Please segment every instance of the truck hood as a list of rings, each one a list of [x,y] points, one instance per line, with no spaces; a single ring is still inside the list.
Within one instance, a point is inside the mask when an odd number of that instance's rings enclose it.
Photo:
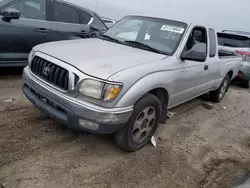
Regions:
[[[163,55],[123,45],[107,41],[100,39],[78,39],[80,40],[75,40],[55,42],[47,43],[39,45],[34,48],[35,51],[39,51],[47,54],[65,62],[75,67],[84,73],[89,75],[103,79],[107,79],[113,74],[122,70],[130,68],[141,64],[153,62],[162,59],[166,57],[166,55]]]

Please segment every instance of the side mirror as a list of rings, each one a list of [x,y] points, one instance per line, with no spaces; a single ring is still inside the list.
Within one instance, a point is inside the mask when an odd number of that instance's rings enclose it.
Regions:
[[[3,15],[3,20],[8,21],[8,22],[12,19],[19,19],[20,17],[20,11],[17,10],[12,8],[8,8],[4,10],[1,12],[2,17]]]
[[[206,60],[207,52],[207,47],[205,43],[197,43],[192,47],[193,48],[187,51],[182,53],[181,58],[181,60],[191,60],[195,61],[204,62]]]

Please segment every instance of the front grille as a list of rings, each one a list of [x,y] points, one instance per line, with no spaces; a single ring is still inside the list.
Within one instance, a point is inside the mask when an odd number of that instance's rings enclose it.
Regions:
[[[52,84],[64,90],[68,90],[69,76],[69,74],[67,70],[46,60],[40,57],[36,56],[35,56],[32,61],[31,66],[31,70],[34,74]]]

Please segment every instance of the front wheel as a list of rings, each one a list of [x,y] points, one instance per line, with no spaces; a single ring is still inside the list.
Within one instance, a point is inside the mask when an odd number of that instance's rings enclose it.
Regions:
[[[231,79],[230,78],[228,74],[223,80],[220,86],[217,90],[211,92],[210,94],[210,98],[212,101],[217,103],[221,101],[225,95],[227,91],[230,84]]]
[[[149,142],[151,138],[154,134],[157,128],[159,119],[161,112],[161,107],[160,100],[155,96],[151,94],[147,94],[139,100],[134,106],[134,110],[129,120],[124,126],[122,130],[116,134],[114,138],[115,138],[116,144],[123,150],[127,152],[131,152],[136,151],[144,147]]]

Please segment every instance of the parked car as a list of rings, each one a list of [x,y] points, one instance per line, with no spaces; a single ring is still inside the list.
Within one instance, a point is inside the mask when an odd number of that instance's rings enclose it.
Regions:
[[[241,66],[238,74],[236,78],[241,84],[243,87],[248,88],[249,88],[250,84],[250,38],[248,37],[246,32],[242,32],[224,31],[225,32],[217,33],[218,37],[219,45],[222,46],[228,50],[230,50],[230,49],[234,51],[239,55],[243,56],[244,58],[244,60]]]
[[[99,134],[113,134],[117,145],[125,151],[135,151],[140,149],[148,143],[158,126],[158,122],[166,119],[167,110],[208,92],[212,101],[217,102],[221,101],[228,89],[230,82],[238,73],[242,58],[237,56],[233,57],[229,56],[219,57],[218,53],[217,36],[214,30],[198,24],[192,24],[159,18],[136,16],[127,16],[119,21],[99,38],[82,40],[63,41],[39,45],[33,48],[29,56],[29,65],[24,70],[23,76],[24,80],[23,92],[30,101],[41,110],[71,128]],[[120,34],[137,30],[136,40],[125,39]]]
[[[102,17],[103,22],[105,23],[108,28],[109,28],[115,24],[116,22],[116,21],[110,18],[104,17]]]
[[[250,38],[250,32],[243,31],[233,30],[224,30],[221,32],[225,33],[238,34],[238,35],[249,36]]]
[[[11,66],[26,66],[28,63],[28,55],[32,48],[37,45],[43,43],[54,41],[85,38],[88,37],[94,37],[107,30],[106,26],[98,15],[92,11],[68,2],[59,0],[4,0],[1,4],[0,10],[1,14],[0,19],[0,67]]]

